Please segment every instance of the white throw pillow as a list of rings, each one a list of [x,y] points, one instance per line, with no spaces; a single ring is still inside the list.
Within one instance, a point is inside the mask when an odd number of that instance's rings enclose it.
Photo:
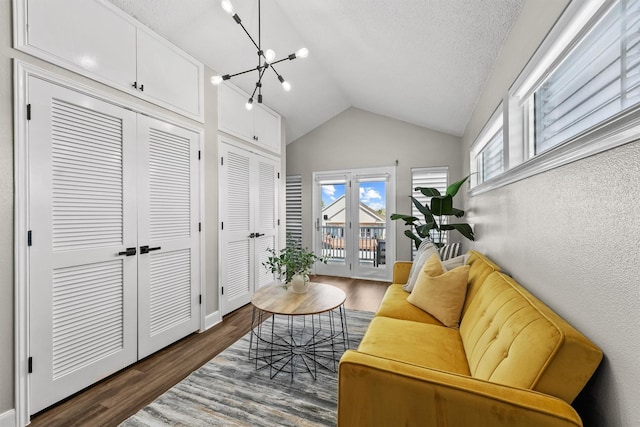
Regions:
[[[414,261],[412,265],[407,283],[403,286],[403,290],[408,292],[412,292],[418,277],[424,265],[429,258],[432,254],[436,254],[439,260],[439,255],[437,247],[431,241],[425,240],[419,247]]]
[[[443,269],[446,272],[460,266],[466,265],[468,260],[470,256],[470,253],[465,253],[467,254],[462,255],[442,261],[441,262]]]

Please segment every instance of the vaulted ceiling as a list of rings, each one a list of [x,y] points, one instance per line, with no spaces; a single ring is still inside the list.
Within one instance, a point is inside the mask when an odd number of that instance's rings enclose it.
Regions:
[[[265,0],[261,2],[262,21],[262,47],[274,49],[279,59],[305,46],[310,50],[309,58],[282,62],[277,69],[293,87],[285,93],[273,72],[265,75],[263,89],[264,102],[287,118],[287,142],[291,142],[348,108],[354,107],[455,135],[462,135],[478,98],[503,44],[525,0]],[[221,74],[235,73],[257,66],[256,50],[240,26],[221,8],[219,0],[109,0],[119,7]],[[236,12],[257,41],[258,26],[258,0],[231,0]],[[258,73],[253,72],[231,80],[247,92],[253,92]]]

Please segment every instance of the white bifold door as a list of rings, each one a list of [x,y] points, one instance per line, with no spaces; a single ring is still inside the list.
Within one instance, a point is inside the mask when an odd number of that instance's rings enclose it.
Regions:
[[[262,264],[268,257],[267,248],[278,249],[278,185],[280,164],[278,160],[224,143],[220,143],[219,148],[220,158],[219,183],[220,219],[220,266],[221,314],[226,314],[250,302],[253,293],[258,289],[274,281],[274,275],[266,270]]]
[[[107,102],[31,77],[28,82],[31,119],[28,124],[29,180],[28,191],[29,219],[29,350],[32,372],[29,378],[30,413],[35,413],[199,328],[199,211],[198,134],[135,113]]]

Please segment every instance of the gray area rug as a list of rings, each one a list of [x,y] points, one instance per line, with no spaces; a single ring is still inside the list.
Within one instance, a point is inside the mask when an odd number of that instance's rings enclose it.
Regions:
[[[272,379],[268,368],[256,370],[256,360],[249,360],[249,333],[241,339],[120,425],[128,427],[152,426],[335,426],[337,402],[337,373],[318,368],[316,381],[304,368],[303,363],[298,363],[293,381],[288,373],[281,372]],[[351,349],[356,349],[374,313],[351,310],[347,310],[347,323]],[[278,320],[274,326],[282,327],[287,324]],[[339,346],[338,360],[344,349]]]

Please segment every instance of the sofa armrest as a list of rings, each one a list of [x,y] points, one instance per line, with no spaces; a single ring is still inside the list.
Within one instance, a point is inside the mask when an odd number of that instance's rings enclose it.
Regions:
[[[394,264],[393,275],[393,279],[392,283],[397,284],[406,284],[408,281],[410,271],[413,263],[409,261],[396,261]]]
[[[527,427],[570,427],[583,426],[580,417],[569,404],[557,398],[532,391],[505,386],[465,376],[425,368],[350,350],[341,358],[339,369],[338,404],[338,426],[346,427],[407,426],[434,427],[444,426],[457,427],[469,426],[502,427],[512,426]]]

